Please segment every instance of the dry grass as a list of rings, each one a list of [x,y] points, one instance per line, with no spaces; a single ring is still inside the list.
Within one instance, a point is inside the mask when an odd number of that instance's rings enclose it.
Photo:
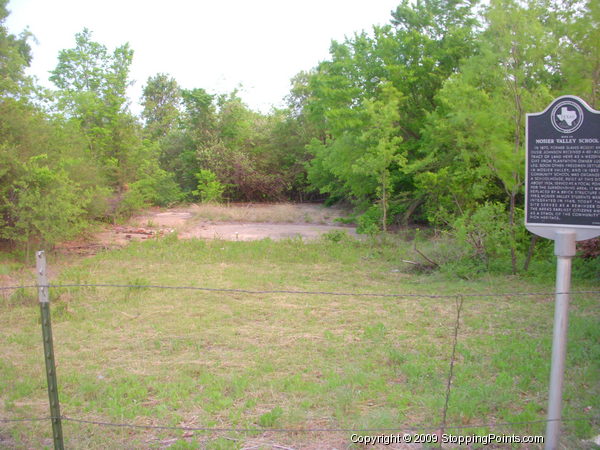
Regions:
[[[195,220],[222,222],[282,223],[301,223],[324,224],[332,224],[334,219],[345,216],[347,212],[339,208],[327,208],[321,205],[309,204],[293,204],[289,203],[271,204],[239,204],[233,203],[228,205],[206,204],[198,204],[193,208]]]

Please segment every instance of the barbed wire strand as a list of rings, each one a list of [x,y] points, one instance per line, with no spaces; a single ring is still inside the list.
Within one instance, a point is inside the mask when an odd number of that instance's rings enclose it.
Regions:
[[[36,285],[20,285],[18,286],[2,286],[1,285],[0,290],[14,290],[30,288],[37,288],[40,286]]]
[[[146,425],[88,420],[70,417],[62,414],[60,418],[62,421],[109,427],[164,430],[183,431],[226,432],[244,433],[269,432],[294,433],[311,432],[367,432],[440,431],[440,426],[420,426],[412,425],[390,428],[297,428],[244,428],[222,427],[201,427]],[[543,424],[550,422],[600,422],[600,416],[591,416],[589,417],[581,417],[554,419],[544,419],[528,421],[489,423],[470,425],[447,425],[444,430],[457,430],[481,428],[501,428],[525,425]],[[23,422],[30,422],[48,420],[52,420],[54,417],[42,417],[38,418],[0,419],[0,423]]]
[[[54,418],[50,416],[46,416],[48,417],[31,418],[27,418],[9,419],[4,419],[0,418],[0,423],[22,422],[31,422],[40,421],[51,420]]]
[[[193,290],[213,292],[219,292],[253,294],[287,294],[310,295],[345,296],[354,297],[377,297],[400,298],[411,298],[454,299],[459,295],[463,297],[501,297],[524,296],[544,296],[560,294],[578,295],[585,294],[600,294],[600,290],[591,290],[560,292],[520,292],[486,293],[438,294],[398,293],[380,293],[376,292],[360,293],[328,291],[277,290],[259,290],[224,288],[215,288],[192,286],[152,285],[120,284],[88,283],[80,284],[67,284],[27,285],[0,287],[0,290],[12,290],[30,288],[72,288],[79,287],[83,288],[87,287],[92,288],[115,288],[181,290]]]

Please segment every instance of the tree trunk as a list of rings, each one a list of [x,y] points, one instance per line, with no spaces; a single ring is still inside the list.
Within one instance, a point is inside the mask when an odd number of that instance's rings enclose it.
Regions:
[[[386,179],[386,175],[384,172],[383,176],[382,189],[382,208],[383,212],[382,225],[382,229],[385,233],[387,230],[387,194],[386,185],[387,181]]]
[[[535,245],[538,239],[538,235],[532,235],[526,259],[524,263],[523,270],[525,273],[528,269],[529,265],[534,253]]]
[[[512,271],[513,275],[517,273],[517,266],[516,243],[515,220],[516,198],[516,194],[513,190],[510,195],[510,208],[509,215],[510,237],[511,237],[510,244],[511,259],[512,267]]]

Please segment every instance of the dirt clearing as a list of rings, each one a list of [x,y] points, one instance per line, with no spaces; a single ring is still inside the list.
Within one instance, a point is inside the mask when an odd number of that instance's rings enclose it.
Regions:
[[[333,230],[345,231],[356,236],[355,228],[336,224],[335,219],[345,216],[344,210],[309,204],[287,204],[234,204],[226,206],[216,205],[193,205],[183,208],[177,208],[165,211],[151,211],[132,219],[132,223],[140,227],[168,228],[168,232],[176,231],[180,239],[198,238],[248,241],[269,238],[275,240],[298,237],[305,239],[314,239]]]
[[[64,243],[58,247],[65,252],[86,254],[126,245],[133,240],[144,240],[176,233],[179,239],[189,239],[194,238],[248,241],[269,238],[275,240],[299,237],[306,240],[315,239],[324,234],[333,231],[341,231],[357,238],[355,227],[338,224],[335,219],[347,216],[347,211],[340,208],[330,208],[315,204],[253,204],[237,203],[226,205],[190,205],[166,209],[151,209],[132,217],[126,224],[109,226],[101,231],[92,234],[83,242],[79,240]]]

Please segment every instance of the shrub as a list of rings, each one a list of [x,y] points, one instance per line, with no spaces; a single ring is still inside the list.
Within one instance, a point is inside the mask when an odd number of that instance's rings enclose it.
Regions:
[[[160,172],[155,174],[155,176],[141,179],[131,185],[131,189],[138,192],[146,203],[157,206],[170,206],[178,202],[182,199],[182,193],[174,178],[173,174],[164,171],[159,168]]]
[[[382,217],[382,213],[381,208],[377,205],[372,205],[369,209],[357,219],[357,233],[362,234],[373,236],[379,233],[381,229]]]
[[[322,235],[322,240],[327,242],[336,243],[349,242],[353,240],[348,234],[345,230],[332,230]]]
[[[522,211],[517,211],[514,230],[511,230],[508,214],[504,204],[487,202],[474,210],[465,212],[452,223],[452,230],[458,244],[466,250],[468,255],[489,269],[493,266],[504,266],[510,257],[511,249],[521,250],[525,248],[527,240],[527,231],[522,225]]]
[[[193,193],[204,203],[218,203],[222,201],[222,196],[226,186],[221,183],[214,172],[202,168],[196,175],[198,182],[197,188]]]
[[[131,216],[134,212],[143,208],[146,204],[143,196],[141,192],[136,189],[132,189],[123,194],[121,198],[117,200],[117,204],[114,213],[113,219],[118,219],[127,218]]]
[[[32,239],[39,240],[50,247],[60,240],[74,236],[85,227],[86,199],[78,185],[70,179],[65,171],[51,168],[46,165],[46,155],[40,155],[32,158],[22,166],[22,175],[13,185],[7,202],[2,205],[9,214],[4,217],[0,217],[0,239],[7,239],[16,242],[25,242],[29,249],[29,244]]]
[[[175,179],[175,175],[160,168],[156,161],[151,161],[144,164],[138,172],[139,179],[130,185],[130,191],[136,191],[143,199],[143,203],[159,206],[170,206],[182,200],[183,196],[182,192]]]

